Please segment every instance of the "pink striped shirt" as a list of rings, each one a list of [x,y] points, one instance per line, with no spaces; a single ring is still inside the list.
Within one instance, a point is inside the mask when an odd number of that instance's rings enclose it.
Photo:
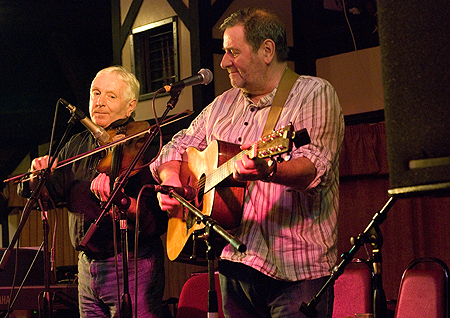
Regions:
[[[317,173],[315,178],[304,192],[281,185],[259,181],[249,182],[246,190],[241,224],[235,236],[247,246],[247,251],[242,254],[229,245],[224,248],[220,258],[248,265],[275,279],[291,281],[319,278],[330,274],[331,268],[335,265],[337,257],[336,243],[337,237],[338,192],[339,182],[338,169],[339,155],[344,133],[344,120],[335,90],[327,81],[320,78],[308,76],[300,76],[291,91],[277,123],[277,128],[293,123],[296,131],[306,127],[311,139],[310,144],[292,150],[291,158],[306,157],[315,165]],[[185,148],[192,146],[202,151],[213,140],[220,140],[238,144],[246,142],[256,142],[261,136],[276,89],[270,94],[264,97],[255,105],[238,89],[233,88],[220,95],[197,116],[188,128],[177,133],[169,143],[165,145],[160,156],[151,166],[154,176],[159,165],[170,160],[180,160]]]

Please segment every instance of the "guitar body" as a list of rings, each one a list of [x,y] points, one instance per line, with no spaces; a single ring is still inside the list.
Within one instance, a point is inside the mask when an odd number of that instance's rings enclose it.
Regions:
[[[309,136],[305,128],[296,133],[293,130],[293,126],[290,124],[261,138],[248,149],[241,150],[239,145],[216,140],[211,143],[205,150],[199,151],[192,147],[187,148],[181,164],[180,178],[183,185],[188,185],[198,191],[193,203],[202,214],[209,216],[219,224],[224,230],[233,230],[239,226],[242,215],[242,208],[246,182],[239,182],[233,179],[234,163],[246,155],[250,158],[274,158],[282,154],[289,153],[292,149],[292,141],[296,139],[295,143],[297,147],[310,142]],[[183,249],[187,241],[195,231],[204,229],[204,224],[197,221],[195,215],[184,209],[183,213],[179,213],[169,218],[167,233],[167,253],[170,260],[175,260]],[[290,160],[288,156],[283,160]]]
[[[193,203],[204,214],[212,217],[220,226],[226,230],[232,230],[239,226],[242,214],[242,207],[246,182],[236,182],[231,175],[205,193],[203,185],[207,176],[214,174],[219,166],[226,162],[233,163],[228,161],[241,150],[238,145],[216,140],[211,143],[205,150],[200,151],[192,147],[186,149],[181,166],[181,171],[180,178],[183,185],[188,185],[199,191]],[[183,249],[186,243],[194,231],[203,229],[205,224],[197,222],[195,215],[188,212],[186,208],[182,215],[169,218],[167,234],[167,253],[170,260],[175,260]]]

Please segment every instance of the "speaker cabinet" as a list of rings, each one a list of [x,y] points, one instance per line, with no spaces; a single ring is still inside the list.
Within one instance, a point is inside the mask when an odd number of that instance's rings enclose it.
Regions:
[[[450,1],[396,0],[378,0],[379,29],[383,84],[385,100],[385,114],[390,182],[390,195],[428,195],[431,191],[446,195],[450,193],[450,5]]]

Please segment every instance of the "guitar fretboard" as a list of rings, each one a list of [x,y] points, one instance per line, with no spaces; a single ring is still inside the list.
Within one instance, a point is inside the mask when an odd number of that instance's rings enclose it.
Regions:
[[[242,151],[213,171],[210,175],[206,177],[205,182],[204,192],[206,193],[209,191],[232,174],[234,167],[234,162],[239,161],[237,160],[242,160],[244,154],[250,154],[253,150],[253,146],[252,149]]]
[[[243,150],[214,170],[199,183],[197,191],[206,193],[216,186],[232,174],[235,162],[242,159],[244,155],[248,155],[251,159],[256,157],[263,158],[272,157],[286,152],[290,150],[291,138],[292,137],[289,133],[293,128],[291,124],[263,137],[252,145],[249,149]]]

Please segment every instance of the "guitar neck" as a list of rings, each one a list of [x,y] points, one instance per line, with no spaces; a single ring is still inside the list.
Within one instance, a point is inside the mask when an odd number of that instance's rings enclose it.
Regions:
[[[252,145],[249,149],[243,150],[217,168],[208,176],[206,178],[204,192],[206,193],[217,185],[231,175],[234,169],[234,162],[238,160],[242,160],[243,156],[247,155],[251,158],[265,158],[277,156],[287,152],[290,152],[292,147],[292,140],[296,134],[293,131],[293,126],[290,124],[263,137]]]
[[[206,193],[219,184],[233,173],[234,167],[234,162],[241,160],[245,154],[249,155],[252,151],[253,147],[248,150],[243,150],[227,161],[220,166],[207,176],[205,182],[205,187],[204,192]]]

